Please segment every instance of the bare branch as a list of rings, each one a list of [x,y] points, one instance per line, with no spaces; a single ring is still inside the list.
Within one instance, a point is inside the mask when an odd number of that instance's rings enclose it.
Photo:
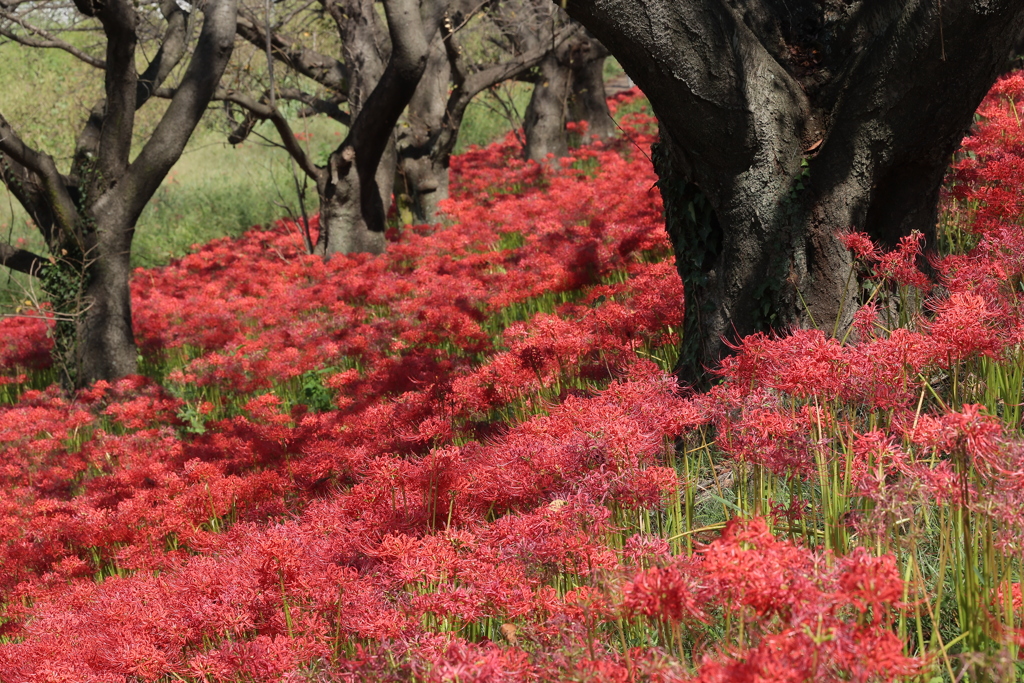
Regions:
[[[136,91],[136,109],[141,108],[152,95],[154,90],[160,87],[174,68],[178,65],[186,52],[187,26],[188,15],[173,0],[162,0],[161,9],[167,21],[167,28],[157,53],[144,72],[139,76]]]
[[[22,183],[34,185],[41,190],[36,198],[25,208],[32,214],[45,213],[50,216],[52,225],[66,237],[74,234],[77,220],[77,209],[75,203],[68,190],[68,185],[57,169],[54,160],[50,155],[36,151],[27,145],[20,139],[4,117],[0,114],[0,153],[24,168],[16,176]],[[7,185],[13,171],[5,170],[0,175]],[[27,192],[14,191],[19,200],[24,203],[23,197],[28,197]],[[45,230],[47,226],[39,224]],[[50,234],[48,241],[54,237]]]
[[[178,158],[216,91],[218,83],[228,63],[234,44],[236,9],[235,0],[210,0],[206,6],[204,22],[196,48],[180,84],[172,98],[167,110],[148,141],[131,165],[122,180],[97,202],[94,211],[112,210],[127,211],[129,218],[136,219]]]
[[[4,8],[0,7],[0,17],[18,25],[40,38],[34,38],[20,35],[4,27],[0,27],[0,34],[20,44],[31,47],[60,49],[89,65],[101,69],[106,69],[106,61],[90,55],[41,28],[33,25]]]
[[[187,14],[180,9],[174,0],[164,0],[161,9],[168,23],[163,40],[157,53],[143,74],[137,77],[134,95],[134,107],[137,111],[146,103],[180,61],[186,52],[187,32]],[[97,157],[102,143],[101,136],[107,114],[107,100],[103,99],[96,103],[77,138],[71,176],[79,182]],[[130,91],[122,90],[122,94],[127,97]]]
[[[34,276],[39,276],[42,270],[49,262],[47,259],[30,251],[18,248],[6,243],[0,243],[0,265],[5,266],[13,270]]]
[[[471,98],[493,85],[515,77],[525,71],[535,66],[552,50],[582,32],[582,26],[578,24],[565,24],[554,35],[551,42],[519,54],[505,62],[480,66],[472,73],[465,76],[464,90]]]
[[[384,232],[385,212],[375,177],[376,171],[397,121],[413,95],[425,69],[432,41],[443,21],[445,6],[440,0],[383,0],[391,43],[391,54],[384,72],[353,122],[347,137],[331,157],[331,171],[337,171],[348,156],[354,158],[359,180],[360,204],[366,224],[372,232]]]
[[[280,6],[274,9],[278,17],[275,23],[279,26],[293,26],[297,23],[295,18],[302,15],[306,18],[300,21],[307,23],[316,13],[308,11],[311,6],[317,4],[318,0],[303,0],[305,1],[293,4],[278,5]]]
[[[273,57],[295,71],[302,74],[336,93],[343,94],[348,90],[349,73],[347,67],[338,60],[315,51],[298,45],[293,41],[276,33],[271,33],[270,42]],[[239,36],[261,49],[265,49],[267,40],[266,32],[258,23],[239,15],[236,24],[236,31]]]
[[[451,26],[450,21],[446,19],[441,25],[440,30],[442,34],[443,42],[451,71],[453,82],[457,89],[465,80],[468,69],[463,54],[463,50],[456,40],[456,34],[458,27],[454,28]]]
[[[255,119],[264,120],[270,120],[274,125],[280,137],[285,148],[302,170],[313,180],[318,180],[323,172],[311,160],[294,134],[287,120],[279,110],[264,101],[258,101],[244,94],[233,91],[219,91],[215,97],[217,99],[237,104],[247,110]],[[235,145],[245,137],[237,140],[229,139]],[[247,133],[252,129],[250,125]]]
[[[286,88],[277,90],[277,98],[300,102],[305,104],[307,108],[297,113],[299,117],[305,118],[315,114],[323,114],[347,127],[351,125],[351,118],[348,112],[342,109],[339,105],[345,99],[328,99],[318,98],[296,88]]]
[[[55,251],[60,247],[59,229],[56,225],[54,214],[47,200],[48,196],[39,176],[14,160],[10,156],[0,153],[0,180],[23,207],[42,234],[47,244]]]
[[[107,0],[98,10],[96,14],[102,25],[107,39],[105,82],[105,111],[99,137],[97,168],[99,173],[97,188],[101,191],[117,182],[128,167],[134,126],[137,83],[138,77],[135,60],[138,37],[136,33],[137,17],[132,0]]]
[[[458,17],[459,21],[458,25],[452,26],[447,22],[445,22],[448,35],[454,35],[466,27],[475,16],[482,13],[489,4],[489,0],[477,4],[467,12],[458,11]]]
[[[478,66],[470,73],[452,31],[446,26],[442,26],[446,52],[451,69],[454,86],[448,100],[442,125],[435,135],[416,150],[410,149],[412,153],[428,153],[437,161],[447,158],[451,153],[456,143],[466,109],[471,101],[484,90],[504,81],[519,77],[542,61],[550,50],[561,45],[581,32],[583,28],[577,24],[566,24],[556,31],[549,46],[547,42],[519,54],[504,62]]]

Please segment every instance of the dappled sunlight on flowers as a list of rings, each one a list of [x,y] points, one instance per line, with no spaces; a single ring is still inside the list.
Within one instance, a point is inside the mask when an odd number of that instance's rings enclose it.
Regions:
[[[739,341],[706,395],[681,389],[671,374],[681,335],[683,288],[672,262],[647,151],[655,136],[646,111],[625,116],[625,138],[576,150],[558,167],[522,161],[513,137],[455,158],[445,224],[395,227],[384,255],[307,256],[292,222],[209,243],[165,268],[137,270],[131,286],[144,375],[90,387],[72,396],[46,384],[46,317],[6,319],[0,327],[0,567],[0,681],[626,681],[893,681],[946,676],[979,652],[1016,658],[1024,641],[1020,605],[1024,529],[1023,352],[1024,208],[1017,172],[1024,145],[1005,103],[1024,100],[1024,81],[1018,75],[998,83],[954,171],[947,199],[969,251],[940,258],[926,253],[917,234],[886,250],[858,232],[840,236],[854,256],[863,291],[852,329],[836,338],[816,329],[758,333]],[[612,105],[642,107],[633,91]]]

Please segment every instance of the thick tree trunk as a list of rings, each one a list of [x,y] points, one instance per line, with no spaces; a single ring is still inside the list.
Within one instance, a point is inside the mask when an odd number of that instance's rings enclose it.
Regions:
[[[678,374],[699,386],[730,348],[725,342],[758,330],[815,324],[827,330],[844,329],[855,302],[845,288],[849,259],[835,235],[851,228],[866,231],[886,246],[917,229],[933,244],[940,186],[948,160],[972,122],[974,110],[1004,66],[1024,23],[1024,4],[1016,0],[944,0],[941,7],[927,0],[880,1],[792,0],[779,7],[774,0],[679,2],[672,0],[569,0],[567,10],[606,45],[648,96],[659,119],[663,139],[655,155],[669,228],[686,294],[685,330]]]
[[[377,224],[382,227],[371,227],[364,206],[362,188],[357,163],[346,164],[343,160],[337,173],[330,171],[322,175],[322,182],[318,185],[320,213],[320,229],[314,253],[327,257],[337,253],[364,253],[379,254],[384,251],[386,244],[381,217]],[[390,207],[394,188],[396,161],[395,143],[392,138],[386,145],[375,172],[376,190],[381,207]],[[354,150],[351,154],[353,162],[356,154]],[[335,157],[344,154],[335,152]]]
[[[75,347],[75,367],[80,384],[90,383],[95,380],[121,377],[137,372],[137,351],[133,333],[129,281],[130,272],[130,231],[120,227],[100,225],[96,232],[103,237],[99,248],[95,249],[96,258],[86,264],[81,304],[76,323],[77,343]]]
[[[587,130],[580,140],[584,145],[596,140],[608,140],[616,135],[616,127],[608,107],[604,81],[604,66],[608,53],[596,40],[588,36],[573,62],[571,94],[569,101],[569,120],[576,122],[586,122]]]
[[[666,208],[666,224],[674,248],[678,272],[685,285],[685,315],[683,347],[677,369],[682,380],[701,387],[707,380],[706,370],[715,367],[739,338],[757,331],[780,330],[813,322],[829,331],[847,328],[855,308],[855,288],[846,289],[851,263],[849,255],[836,238],[837,226],[853,224],[850,205],[859,199],[837,191],[823,195],[814,191],[801,167],[799,153],[788,156],[796,161],[782,170],[771,160],[754,165],[710,198],[691,180],[684,153],[664,128],[654,159]]]
[[[603,65],[608,52],[597,40],[578,27],[576,35],[550,50],[540,64],[540,72],[524,117],[525,142],[524,157],[542,162],[550,153],[559,158],[567,154],[570,142],[566,129],[567,120],[587,122],[587,133],[574,142],[586,144],[596,139],[607,139],[615,135],[615,127],[608,108],[603,79]]]
[[[526,143],[523,153],[525,158],[540,162],[552,154],[556,160],[568,154],[568,147],[565,128],[572,73],[569,61],[569,46],[563,45],[550,52],[540,63],[540,72],[524,117],[524,128]]]
[[[551,35],[549,40],[540,40],[537,34],[529,34],[524,42],[533,44],[532,48],[522,50],[506,61],[488,64],[466,64],[465,53],[451,27],[462,25],[478,6],[471,0],[463,8],[449,8],[449,22],[432,45],[425,72],[409,105],[407,119],[399,137],[400,171],[398,183],[411,203],[414,219],[423,222],[437,221],[439,203],[448,196],[450,159],[468,106],[477,95],[496,84],[522,75],[541,62],[554,46],[560,46],[578,31],[578,27],[563,25]],[[539,5],[550,15],[552,8],[545,5]]]
[[[434,155],[434,149],[445,121],[451,78],[451,69],[443,40],[438,36],[432,43],[425,71],[408,106],[404,125],[400,125],[398,178],[396,183],[411,208],[414,220],[419,223],[432,223],[438,220],[438,206],[441,201],[448,198],[449,183],[448,154]]]
[[[429,154],[423,154],[416,157],[406,157],[401,164],[398,181],[401,185],[401,191],[407,198],[414,222],[430,224],[437,222],[440,218],[440,203],[449,197],[449,168],[442,163],[438,162]]]
[[[333,154],[328,166],[318,179],[321,226],[314,253],[327,257],[337,253],[381,253],[386,245],[382,230],[372,231],[363,212],[360,198],[363,191],[354,159],[355,147],[347,138]],[[385,71],[388,57],[387,32],[371,0],[343,0],[323,3],[337,24],[342,40],[344,62],[350,68],[347,98],[351,120],[355,122],[362,113],[371,94],[380,81]],[[377,177],[381,204],[390,206],[394,177],[394,148],[392,140],[382,154]],[[339,159],[343,153],[351,159]]]
[[[169,24],[164,43],[140,79],[136,71],[138,15],[132,2],[117,0],[96,4],[83,0],[75,4],[81,13],[98,18],[106,35],[105,98],[94,106],[78,141],[70,175],[60,174],[52,156],[29,147],[0,115],[0,177],[34,219],[52,257],[48,259],[0,244],[0,257],[6,265],[39,278],[56,318],[54,360],[63,372],[66,385],[80,387],[97,380],[114,380],[137,371],[137,352],[132,329],[129,281],[131,244],[137,219],[180,155],[212,97],[233,49],[236,13],[235,0],[213,0],[205,4],[202,28],[191,58],[157,126],[132,160],[131,156],[135,113],[154,93],[184,55],[185,23],[181,12],[171,0],[162,3]]]
[[[325,257],[337,253],[367,253],[378,254],[384,251],[386,244],[383,231],[370,229],[362,212],[361,191],[359,175],[352,152],[341,157],[341,163],[338,167],[332,164],[330,173],[332,180],[320,187],[320,230],[315,252]]]
[[[381,33],[370,29],[380,20],[370,0],[353,0],[347,8],[331,3],[329,8],[343,33],[350,32],[350,39],[345,41],[346,61],[360,80],[350,91],[348,98],[352,112],[352,125],[346,138],[333,153],[317,178],[323,224],[315,251],[324,256],[355,251],[378,253],[383,250],[387,211],[391,204],[397,159],[394,137],[394,127],[416,89],[427,63],[430,47],[443,15],[444,6],[435,0],[385,0],[391,48],[386,65],[376,80],[369,55],[376,50]],[[357,6],[359,14],[354,19],[350,15]],[[355,67],[360,59],[366,63]]]

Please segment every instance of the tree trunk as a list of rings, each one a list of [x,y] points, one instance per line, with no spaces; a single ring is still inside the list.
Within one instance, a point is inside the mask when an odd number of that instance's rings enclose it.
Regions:
[[[845,329],[853,316],[855,288],[844,291],[851,265],[850,256],[835,237],[837,226],[853,224],[848,201],[857,199],[841,192],[819,194],[810,185],[797,154],[788,156],[796,162],[781,170],[771,162],[753,166],[711,197],[689,178],[697,174],[687,166],[685,154],[663,126],[661,143],[655,148],[654,160],[666,209],[666,223],[686,297],[683,346],[677,370],[682,380],[697,386],[706,386],[708,370],[731,352],[730,344],[755,331],[783,330],[812,321],[828,330]]]
[[[81,306],[76,327],[75,367],[83,382],[127,376],[137,371],[137,351],[133,333],[129,281],[131,231],[119,226],[108,226],[100,224],[97,231],[105,243],[95,249],[96,259],[87,262],[84,272]]]
[[[334,179],[324,183],[320,190],[320,230],[315,252],[325,257],[337,253],[365,253],[378,254],[384,251],[386,243],[383,231],[372,231],[367,224],[362,209],[359,173],[354,162],[355,152],[349,147],[350,154],[345,154],[339,167],[332,155],[330,176]]]
[[[1000,72],[1024,24],[1024,2],[992,0],[982,5],[968,0],[925,1],[848,2],[837,0],[791,0],[780,12],[774,0],[690,2],[639,0],[568,0],[568,12],[597,36],[648,96],[661,124],[662,140],[654,155],[666,208],[666,221],[686,294],[685,329],[678,374],[695,385],[707,384],[709,371],[731,350],[726,342],[764,328],[780,331],[811,324],[841,331],[851,319],[855,299],[845,288],[850,259],[835,235],[852,228],[865,231],[886,246],[917,229],[934,245],[939,191],[948,160],[972,122],[974,110]]]
[[[609,52],[595,39],[587,35],[573,61],[571,94],[569,100],[569,120],[576,122],[587,122],[587,129],[581,140],[582,144],[588,144],[596,140],[608,140],[616,135],[616,127],[608,107],[604,81],[604,65]]]
[[[432,223],[438,220],[438,204],[448,198],[449,182],[448,155],[436,156],[433,152],[441,130],[444,125],[451,78],[451,69],[443,40],[440,35],[432,43],[425,71],[408,106],[404,125],[400,124],[399,143],[399,163],[397,184],[412,210],[413,219],[419,223]]]
[[[372,231],[363,213],[360,200],[362,189],[354,159],[355,147],[347,138],[332,155],[327,168],[317,179],[320,210],[320,229],[315,252],[325,258],[337,253],[381,253],[385,247],[383,230]],[[354,123],[363,111],[367,101],[383,76],[387,62],[386,31],[372,0],[344,0],[323,3],[335,21],[341,37],[344,62],[349,68],[347,99],[351,119]],[[387,169],[388,161],[394,162],[393,142],[388,142],[380,162],[383,172],[375,174],[378,181],[381,204],[390,206],[394,167]],[[390,169],[390,178],[385,176]],[[342,154],[349,158],[341,159]]]
[[[525,158],[540,162],[544,161],[549,155],[553,155],[556,160],[567,155],[568,149],[565,127],[572,72],[568,61],[569,47],[563,44],[550,52],[540,63],[540,72],[524,117],[524,128],[526,143],[523,154]]]
[[[470,1],[465,8],[449,6],[449,22],[432,46],[425,73],[409,105],[406,125],[398,138],[401,161],[399,183],[412,203],[414,220],[432,222],[438,219],[438,204],[448,196],[450,159],[468,106],[477,95],[496,84],[522,75],[541,62],[554,46],[560,46],[578,31],[578,27],[563,24],[545,41],[535,33],[530,33],[525,40],[533,46],[518,52],[508,60],[487,64],[468,64],[456,33],[451,30],[452,25],[461,26],[478,6]],[[540,8],[550,15],[553,8],[541,4]]]
[[[407,157],[403,159],[398,180],[401,185],[401,191],[407,198],[414,222],[425,224],[432,224],[440,220],[440,203],[449,197],[449,167],[437,161],[428,153],[413,157]]]
[[[339,168],[345,172],[324,172],[318,185],[320,213],[320,229],[314,253],[327,257],[334,254],[361,253],[381,254],[386,247],[382,217],[376,222],[377,227],[372,227],[364,209],[363,188],[359,176],[358,163],[347,164],[343,161]],[[396,155],[394,139],[390,139],[386,145],[374,175],[380,206],[390,207],[395,179]],[[335,168],[337,151],[328,168]],[[352,159],[355,160],[355,148],[349,147]]]
[[[345,41],[346,61],[352,70],[354,84],[348,95],[352,116],[352,125],[346,138],[330,157],[326,168],[320,169],[317,180],[321,204],[322,226],[315,251],[324,256],[355,251],[378,253],[383,250],[387,211],[391,204],[397,159],[393,129],[413,95],[425,69],[432,41],[443,16],[443,4],[434,0],[384,0],[392,48],[383,72],[375,79],[372,54],[377,54],[380,30],[371,30],[379,20],[371,0],[353,0],[348,7],[327,3],[343,34],[350,37]],[[351,16],[358,4],[358,17]]]
[[[131,1],[118,0],[97,4],[84,0],[75,3],[82,14],[99,19],[107,40],[104,68],[105,98],[94,106],[78,140],[70,174],[59,174],[53,157],[26,144],[0,115],[0,180],[6,184],[35,221],[51,255],[49,259],[0,244],[0,257],[5,265],[39,278],[56,317],[54,359],[67,386],[81,387],[97,380],[114,380],[137,371],[137,353],[132,328],[129,281],[131,244],[137,219],[182,152],[213,95],[230,57],[234,42],[236,7],[235,0],[213,0],[205,4],[203,25],[190,60],[157,126],[132,160],[135,111],[151,97],[183,57],[186,27],[182,11],[171,1],[165,0],[162,7],[169,26],[162,45],[141,77],[136,72],[139,18]]]

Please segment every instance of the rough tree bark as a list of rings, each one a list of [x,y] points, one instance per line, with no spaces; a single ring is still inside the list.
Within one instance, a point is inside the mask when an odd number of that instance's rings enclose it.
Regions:
[[[836,239],[837,232],[852,228],[866,231],[885,246],[918,229],[934,244],[939,192],[947,163],[972,121],[973,112],[1005,64],[1024,26],[1024,4],[1016,0],[735,0],[568,0],[567,11],[603,42],[650,99],[662,130],[655,162],[666,207],[666,219],[686,293],[685,332],[678,374],[698,386],[707,382],[707,371],[730,351],[726,341],[761,329],[781,329],[815,322],[828,330],[848,323],[855,303],[845,286],[850,257]]]
[[[366,252],[379,254],[385,247],[386,210],[390,207],[397,160],[393,131],[398,120],[414,93],[427,63],[431,44],[445,13],[444,0],[384,0],[387,25],[385,30],[372,0],[321,0],[321,5],[336,23],[343,46],[342,62],[299,46],[277,34],[271,34],[271,56],[333,92],[328,101],[300,91],[274,93],[309,104],[313,111],[324,112],[349,126],[348,134],[322,167],[310,160],[280,110],[265,95],[259,102],[243,93],[228,91],[217,96],[242,106],[249,114],[229,140],[236,143],[244,138],[256,120],[272,120],[285,147],[306,174],[316,182],[320,203],[320,231],[315,251],[327,258],[336,253]],[[238,34],[258,46],[266,44],[265,28],[248,19],[239,21]],[[346,101],[349,110],[343,113],[336,105]]]
[[[549,153],[558,158],[567,154],[571,142],[565,126],[568,121],[586,121],[588,131],[579,141],[585,144],[597,139],[605,139],[615,136],[615,127],[607,105],[603,76],[604,62],[609,53],[599,41],[578,26],[572,38],[549,51],[541,63],[529,104],[524,116],[524,129],[526,141],[524,157],[542,162]]]
[[[568,155],[568,143],[565,127],[572,85],[571,44],[565,43],[549,52],[541,62],[529,103],[524,116],[524,127],[525,143],[523,154],[525,158],[540,162],[545,160],[550,155],[557,159]]]
[[[434,223],[438,218],[438,206],[441,201],[448,198],[449,180],[448,162],[450,155],[437,156],[433,153],[438,133],[445,124],[446,108],[452,76],[451,66],[445,48],[445,37],[439,33],[432,43],[425,71],[409,103],[405,119],[399,126],[397,143],[398,161],[396,185],[410,204],[414,221],[421,223]]]
[[[438,203],[448,197],[450,158],[456,144],[467,107],[478,94],[502,82],[523,77],[553,49],[557,49],[578,31],[578,27],[566,25],[559,27],[553,35],[527,49],[513,42],[504,45],[508,53],[501,61],[490,63],[476,63],[468,60],[458,32],[452,28],[466,25],[472,13],[480,9],[478,2],[453,3],[449,9],[449,18],[433,45],[425,73],[409,106],[406,118],[407,126],[399,132],[400,181],[403,191],[411,201],[414,219],[421,222],[432,222],[438,219]],[[520,8],[521,4],[507,3],[491,10],[506,12]],[[517,25],[522,26],[524,13],[519,11]]]
[[[128,0],[110,0],[104,3],[76,0],[77,10],[99,20],[107,40],[105,60],[88,56],[84,61],[105,70],[105,98],[95,106],[79,138],[70,174],[60,174],[52,157],[25,144],[10,124],[0,115],[0,178],[33,218],[48,245],[49,259],[6,245],[0,246],[0,264],[40,278],[57,316],[56,360],[65,372],[65,383],[81,386],[99,379],[113,380],[137,371],[137,352],[132,330],[129,284],[131,243],[137,218],[179,156],[214,93],[232,52],[236,9],[234,0],[209,0],[204,9],[205,18],[195,51],[162,119],[135,159],[130,159],[135,113],[155,92],[185,53],[186,25],[184,13],[172,0],[160,4],[168,25],[161,48],[141,76],[136,70],[137,28],[139,24],[136,6]],[[75,50],[52,35],[46,38],[51,45],[75,54]],[[25,45],[41,34],[19,21],[30,35]]]
[[[616,135],[616,127],[608,106],[604,80],[604,67],[606,59],[610,54],[601,43],[588,34],[582,34],[572,59],[571,90],[569,98],[568,121],[587,123],[587,129],[581,140],[584,145],[597,140],[608,140]]]
[[[385,247],[384,231],[385,215],[391,201],[397,160],[393,138],[390,131],[379,140],[369,140],[364,136],[354,137],[351,132],[330,158],[327,165],[316,179],[320,203],[320,231],[315,253],[322,255],[360,252],[381,253]],[[336,23],[342,42],[343,60],[349,70],[349,87],[346,96],[353,129],[362,120],[365,133],[367,118],[392,116],[389,111],[364,111],[374,91],[381,83],[389,64],[388,47],[383,37],[388,35],[371,0],[332,0],[321,3]],[[422,36],[409,35],[406,43],[412,41],[414,54],[398,53],[387,86],[414,89],[395,75],[422,68],[418,63],[423,60]],[[398,7],[386,4],[389,22],[418,11],[416,2]],[[377,107],[389,104],[378,96]],[[413,27],[413,32],[423,32],[421,27]],[[377,162],[369,167],[372,158]]]

